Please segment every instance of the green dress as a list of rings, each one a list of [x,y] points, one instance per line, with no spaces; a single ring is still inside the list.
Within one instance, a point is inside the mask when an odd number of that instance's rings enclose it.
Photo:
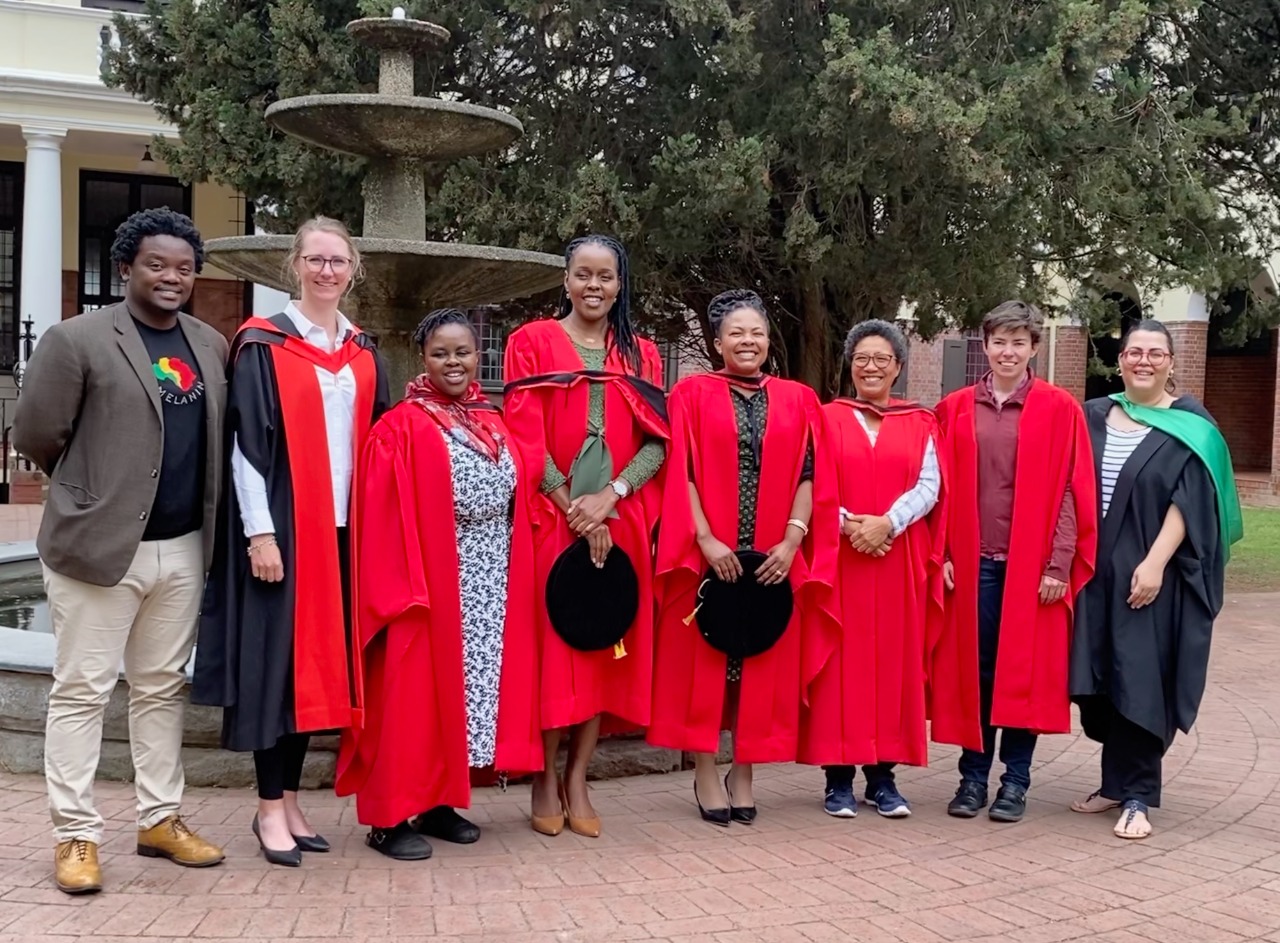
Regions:
[[[600,381],[592,381],[589,391],[588,427],[585,439],[596,438],[600,448],[589,451],[585,448],[570,471],[580,482],[581,490],[571,488],[571,497],[597,492],[607,485],[611,477],[611,462],[603,445],[605,414],[605,384]],[[666,451],[664,443],[658,439],[650,439],[644,443],[618,477],[626,481],[633,493],[655,476],[665,460]],[[570,481],[570,477],[557,467],[551,455],[547,453],[541,491],[549,494]],[[587,370],[600,371],[605,369],[607,350],[584,347],[574,343],[575,348]]]

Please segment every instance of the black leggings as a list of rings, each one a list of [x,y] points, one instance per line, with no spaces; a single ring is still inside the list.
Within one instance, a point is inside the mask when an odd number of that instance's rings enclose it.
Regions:
[[[272,748],[254,751],[254,756],[259,798],[263,800],[281,800],[285,791],[298,791],[304,762],[310,739],[310,734],[283,734]]]

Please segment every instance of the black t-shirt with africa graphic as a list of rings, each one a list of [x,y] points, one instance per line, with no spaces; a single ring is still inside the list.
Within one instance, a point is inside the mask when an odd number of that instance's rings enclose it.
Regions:
[[[163,455],[157,490],[142,540],[172,539],[192,532],[202,527],[206,452],[206,424],[205,387],[191,349],[180,327],[159,331],[134,319],[134,323],[147,349],[163,407]]]

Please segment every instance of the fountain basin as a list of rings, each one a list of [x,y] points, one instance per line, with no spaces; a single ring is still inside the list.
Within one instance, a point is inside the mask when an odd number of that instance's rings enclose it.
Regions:
[[[367,321],[372,313],[381,327],[409,332],[430,308],[451,305],[465,307],[529,296],[555,287],[561,282],[564,262],[560,256],[529,251],[473,245],[362,237],[354,240],[361,254],[367,277],[353,289],[362,315]],[[216,238],[205,243],[210,262],[231,274],[284,291],[292,290],[282,268],[293,239],[290,235]],[[381,306],[390,304],[413,315],[400,324],[382,324],[375,314]]]
[[[281,132],[321,148],[366,158],[401,158],[437,161],[451,161],[508,147],[524,132],[518,119],[495,109],[463,103],[418,97],[377,94],[328,94],[290,98],[273,103],[265,112],[266,121]]]
[[[0,769],[13,773],[42,774],[45,728],[55,649],[43,587],[40,565],[34,542],[0,543]],[[252,755],[226,752],[220,746],[221,709],[187,705],[184,718],[183,759],[188,785],[237,787],[252,785],[255,780]],[[107,780],[132,781],[133,769],[128,736],[128,688],[122,673],[106,707],[103,742],[97,776]],[[313,738],[304,770],[304,787],[313,788],[332,784],[337,741],[335,737]]]

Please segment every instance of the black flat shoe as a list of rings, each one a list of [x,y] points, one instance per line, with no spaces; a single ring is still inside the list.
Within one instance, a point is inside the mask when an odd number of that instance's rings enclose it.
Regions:
[[[732,796],[729,786],[729,780],[732,770],[726,774],[724,781],[725,789],[730,801],[730,816],[733,821],[739,822],[745,824],[751,824],[755,821],[757,814],[757,809],[755,805],[749,806],[737,806],[733,805]]]
[[[293,837],[299,849],[305,852],[326,853],[332,849],[329,842],[323,837],[319,835],[309,836],[304,836],[294,835]]]
[[[976,817],[981,809],[986,807],[988,799],[987,787],[980,783],[968,781],[962,781],[953,799],[948,805],[947,810],[948,815],[961,818],[971,818]]]
[[[438,806],[419,815],[413,825],[414,830],[420,834],[456,844],[469,844],[478,841],[481,835],[481,828],[463,817],[452,808],[447,806]]]
[[[701,818],[705,821],[718,826],[725,827],[729,827],[731,816],[731,808],[713,809],[708,809],[704,808],[698,796],[697,785],[695,780],[694,789],[695,798]]]
[[[1026,808],[1026,790],[1019,786],[1013,785],[1003,785],[998,791],[996,799],[992,804],[988,813],[990,820],[1006,823],[1017,823],[1023,818]]]
[[[269,848],[264,844],[260,832],[258,817],[255,813],[251,826],[253,832],[258,841],[264,857],[270,864],[291,867],[299,867],[302,862],[302,851],[296,844],[293,849],[281,851]]]
[[[409,861],[426,860],[432,856],[432,848],[427,839],[417,833],[406,820],[390,829],[372,828],[366,838],[366,843],[369,847],[394,860]]]

